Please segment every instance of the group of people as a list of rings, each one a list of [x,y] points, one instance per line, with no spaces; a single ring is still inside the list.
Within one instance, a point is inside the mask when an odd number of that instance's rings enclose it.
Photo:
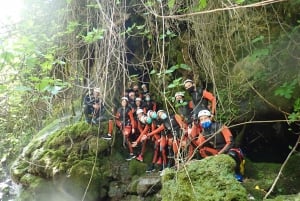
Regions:
[[[162,108],[158,108],[156,102],[152,100],[147,86],[143,83],[141,91],[138,84],[133,85],[130,89],[126,90],[120,101],[121,105],[114,116],[115,124],[124,137],[129,153],[127,160],[135,159],[143,162],[143,158],[148,144],[153,144],[153,154],[152,163],[147,170],[147,172],[155,171],[155,168],[158,164],[161,170],[167,167],[177,166],[181,160],[191,160],[197,152],[203,158],[214,155],[221,154],[228,154],[233,157],[237,164],[236,173],[238,180],[242,180],[243,171],[241,167],[244,163],[242,151],[237,148],[233,148],[233,137],[228,127],[218,122],[214,121],[214,116],[216,112],[216,97],[210,92],[205,89],[196,86],[193,80],[187,79],[183,83],[185,89],[189,94],[192,100],[186,100],[184,91],[175,93],[175,112],[170,112]],[[99,97],[100,93],[100,88],[94,88],[93,93],[86,96],[84,101],[86,122],[96,124],[100,121],[108,120],[108,133],[102,137],[104,140],[112,140],[114,121],[105,115],[105,106]],[[136,155],[134,148],[141,144],[140,152]],[[150,141],[154,143],[146,143]]]

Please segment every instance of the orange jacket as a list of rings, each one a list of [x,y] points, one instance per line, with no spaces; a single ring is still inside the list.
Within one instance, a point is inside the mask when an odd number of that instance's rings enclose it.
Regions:
[[[210,109],[212,114],[215,114],[216,112],[216,99],[214,95],[210,92],[206,91],[208,90],[203,90],[203,97],[210,101],[211,103],[211,107]]]
[[[197,141],[197,147],[198,145],[200,150],[203,148],[208,147],[215,150],[217,154],[225,153],[231,148],[233,144],[231,131],[227,127],[223,125],[220,131],[215,131],[218,133],[211,133],[211,135],[210,136],[206,136],[202,133],[206,131],[204,129],[200,135],[199,134],[199,138]]]
[[[176,115],[175,113],[174,118],[179,126],[181,130],[182,129],[187,129],[187,125],[183,120],[181,116],[177,114]],[[147,136],[149,136],[149,137],[154,135],[157,134],[158,134],[165,129],[165,125],[164,123],[160,123],[162,124],[154,130],[151,131],[153,132],[148,133]]]
[[[136,123],[134,119],[133,112],[129,107],[124,107],[126,108],[120,107],[122,108],[119,108],[117,112],[115,117],[116,121],[116,125],[120,128],[122,127],[122,124],[126,124],[128,122],[123,122],[128,120],[130,121],[129,123],[131,124],[132,128],[135,128],[135,123]],[[125,114],[121,114],[122,111]],[[123,115],[125,119],[123,119],[122,115]]]

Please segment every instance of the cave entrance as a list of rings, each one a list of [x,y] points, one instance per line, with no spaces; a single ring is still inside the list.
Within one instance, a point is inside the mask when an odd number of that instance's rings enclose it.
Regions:
[[[299,126],[295,125],[289,125],[284,122],[276,122],[274,123],[265,123],[253,124],[247,125],[244,131],[240,146],[243,150],[247,158],[254,162],[269,162],[282,163],[290,152],[292,147],[294,146],[297,140],[298,136],[298,132]]]

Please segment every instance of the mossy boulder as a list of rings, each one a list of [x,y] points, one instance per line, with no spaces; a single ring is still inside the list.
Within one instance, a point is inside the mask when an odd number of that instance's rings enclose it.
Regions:
[[[262,163],[264,162],[255,163],[250,160],[247,159],[246,162],[245,173],[246,177],[242,185],[246,188],[250,195],[254,197],[255,199],[262,200],[266,193],[269,188],[270,188],[276,177],[280,168],[280,164],[276,163]]]
[[[65,127],[61,130],[57,130],[57,125],[55,125],[55,132],[42,134],[37,134],[35,139],[32,140],[28,146],[24,148],[23,152],[13,165],[11,169],[11,174],[14,181],[22,185],[26,190],[22,195],[24,200],[46,200],[40,197],[44,194],[48,194],[46,190],[55,194],[58,185],[65,192],[73,192],[71,196],[68,198],[69,195],[60,195],[67,200],[75,200],[84,195],[86,196],[85,200],[95,200],[100,197],[105,197],[107,192],[103,186],[108,185],[108,181],[112,174],[112,170],[107,152],[110,148],[110,143],[100,138],[105,131],[107,122],[101,124],[103,131],[96,126],[92,126],[83,122],[79,122]],[[28,190],[33,195],[29,197]],[[50,127],[47,132],[51,132]]]
[[[265,199],[265,201],[300,201],[300,193],[293,195],[281,195],[276,197],[272,199]]]
[[[233,159],[227,155],[221,155],[213,157],[209,157],[202,160],[198,160],[192,161],[177,171],[173,169],[166,169],[162,178],[162,190],[161,192],[163,201],[182,200],[180,201],[212,200],[227,201],[231,200],[242,201],[247,200],[247,193],[245,188],[234,178],[234,171],[235,163]]]
[[[261,162],[259,163],[255,163],[247,159],[246,162],[246,178],[243,183],[243,185],[247,190],[249,194],[258,200],[262,200],[275,181],[275,180],[279,173],[282,164],[276,163],[265,163]],[[276,184],[269,197],[270,200],[289,200],[287,195],[291,195],[290,197],[298,197],[296,196],[300,191],[300,175],[299,168],[300,154],[296,153],[289,159],[281,174],[279,179]],[[286,195],[279,197],[276,195]],[[285,197],[285,199],[282,199],[282,197]]]
[[[287,164],[283,170],[282,174],[278,182],[278,184],[275,190],[276,193],[279,194],[296,194],[300,192],[300,153],[298,152],[299,153],[292,155]]]

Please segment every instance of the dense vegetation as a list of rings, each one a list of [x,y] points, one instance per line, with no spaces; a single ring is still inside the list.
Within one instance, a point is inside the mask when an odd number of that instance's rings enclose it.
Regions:
[[[299,79],[300,37],[300,0],[270,0],[266,1],[246,0],[223,1],[191,0],[144,0],[118,0],[110,1],[88,0],[54,0],[48,1],[24,0],[24,8],[22,21],[7,27],[7,31],[0,36],[1,47],[0,52],[0,108],[0,123],[1,143],[0,150],[2,160],[10,162],[18,156],[20,150],[33,138],[35,134],[53,120],[69,115],[75,115],[81,108],[81,96],[92,87],[100,86],[109,111],[117,106],[119,95],[130,83],[138,81],[148,83],[155,99],[164,107],[174,110],[172,99],[175,92],[182,89],[182,79],[192,78],[213,92],[218,97],[218,119],[230,124],[247,124],[253,120],[260,120],[274,122],[288,122],[287,127],[293,134],[299,130],[300,108],[300,83]],[[295,140],[291,146],[298,146]]]

